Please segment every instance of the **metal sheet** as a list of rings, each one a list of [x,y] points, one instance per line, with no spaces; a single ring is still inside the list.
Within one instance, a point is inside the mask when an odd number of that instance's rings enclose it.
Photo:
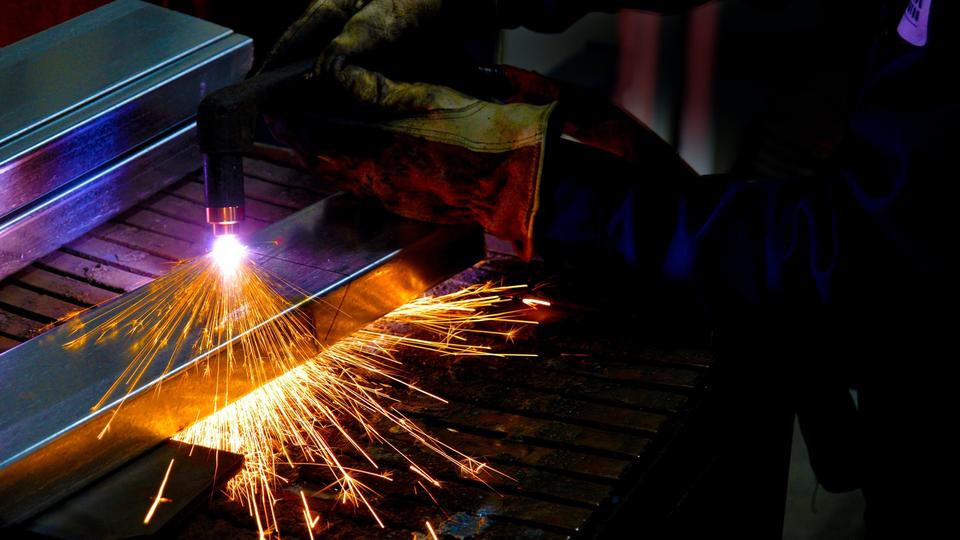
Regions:
[[[46,537],[58,538],[107,540],[112,539],[139,538],[166,533],[179,514],[213,495],[216,487],[228,481],[242,467],[243,459],[241,455],[168,441],[99,481],[24,525],[22,530]],[[143,522],[169,466],[171,473],[163,491],[164,502],[158,505],[149,523]]]
[[[137,1],[127,0],[107,5],[0,51],[0,216],[29,203],[194,116],[200,100],[207,93],[243,78],[252,61],[252,40],[214,24]]]
[[[159,361],[138,389],[128,395],[121,411],[112,421],[109,433],[101,441],[96,438],[109,419],[116,401],[95,412],[89,411],[127,365],[127,344],[118,341],[75,351],[62,349],[71,329],[61,326],[0,356],[0,520],[18,521],[51,504],[158,443],[212,410],[214,390],[209,380],[195,374],[208,358],[186,354],[177,358],[174,369],[164,376]],[[482,257],[482,235],[474,228],[440,227],[393,217],[343,195],[336,195],[258,232],[251,242],[254,246],[278,240],[277,248],[256,255],[263,266],[323,302],[316,302],[317,332],[329,341],[365,324],[424,291],[428,287]],[[235,400],[251,389],[247,380],[230,382],[230,397]]]

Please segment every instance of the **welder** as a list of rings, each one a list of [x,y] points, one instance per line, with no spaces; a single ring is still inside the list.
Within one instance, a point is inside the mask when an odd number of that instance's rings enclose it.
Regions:
[[[920,534],[946,515],[926,483],[939,472],[937,412],[939,362],[947,357],[952,318],[940,315],[954,309],[952,247],[956,245],[950,189],[960,121],[960,84],[954,76],[960,46],[960,5],[950,0],[881,0],[864,7],[863,22],[877,27],[838,156],[812,177],[771,179],[696,175],[665,143],[620,110],[567,85],[512,68],[488,69],[477,83],[456,73],[430,72],[430,53],[400,61],[396,54],[419,36],[442,29],[441,36],[484,28],[526,28],[560,32],[590,10],[637,8],[671,13],[703,3],[692,0],[498,0],[315,0],[266,58],[265,70],[308,54],[316,57],[315,74],[342,94],[353,113],[298,101],[295,118],[273,124],[279,136],[296,148],[308,166],[352,191],[379,198],[388,209],[409,217],[443,223],[477,222],[492,234],[513,242],[520,255],[607,269],[617,264],[634,276],[620,286],[668,290],[694,300],[734,342],[756,344],[777,364],[776,349],[814,365],[792,382],[801,389],[796,400],[818,478],[828,489],[865,488],[868,535]],[[859,413],[840,381],[853,372],[860,389]],[[431,50],[438,55],[448,44],[433,41]]]

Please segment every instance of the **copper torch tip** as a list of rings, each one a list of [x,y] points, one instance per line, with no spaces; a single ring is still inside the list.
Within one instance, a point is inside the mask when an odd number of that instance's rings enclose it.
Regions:
[[[212,225],[214,235],[219,236],[239,233],[239,224],[244,218],[244,209],[240,206],[232,206],[230,207],[210,207],[206,208],[206,214],[207,222]]]

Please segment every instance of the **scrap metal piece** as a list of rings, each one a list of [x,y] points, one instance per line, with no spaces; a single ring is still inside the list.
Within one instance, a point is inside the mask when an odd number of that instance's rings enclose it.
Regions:
[[[71,338],[71,325],[63,325],[0,356],[0,519],[14,523],[35,514],[214,411],[215,386],[198,372],[209,359],[205,354],[194,355],[189,345],[175,357],[173,368],[164,374],[164,362],[156,362],[131,394],[115,398],[95,412],[89,409],[100,400],[127,365],[129,343],[120,338],[90,347],[67,350],[62,346]],[[474,263],[483,256],[482,234],[474,227],[437,226],[398,217],[339,193],[258,232],[248,243],[252,246],[276,246],[254,256],[261,266],[292,285],[286,296],[293,299],[291,307],[308,306],[314,311],[318,336],[329,343],[421,294],[432,285]],[[252,390],[251,382],[240,374],[229,382],[232,401]],[[97,315],[96,309],[79,316],[81,322]],[[101,439],[97,439],[109,422],[110,429]],[[315,303],[302,300],[305,290]],[[122,400],[123,405],[116,417],[112,415]],[[147,291],[143,288],[129,294],[142,295]]]
[[[0,277],[6,276],[111,217],[111,213],[58,212],[52,220],[48,212],[42,219],[56,221],[43,243],[37,245],[24,216],[45,212],[51,204],[63,202],[65,194],[76,195],[91,179],[143,152],[190,125],[203,96],[244,77],[252,62],[252,40],[223,27],[139,1],[123,0],[110,4],[4,48],[0,56]],[[147,181],[129,180],[122,172],[109,181],[117,187],[96,194],[113,213],[130,206],[149,187],[156,191],[200,166],[196,151],[166,161],[164,178]]]

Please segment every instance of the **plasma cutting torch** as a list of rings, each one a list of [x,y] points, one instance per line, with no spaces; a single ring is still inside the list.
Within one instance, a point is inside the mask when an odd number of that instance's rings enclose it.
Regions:
[[[287,92],[304,84],[313,77],[313,60],[304,60],[275,70],[258,74],[246,80],[211,93],[200,103],[197,121],[199,142],[203,157],[203,168],[207,222],[211,224],[215,236],[237,235],[244,217],[244,190],[243,155],[252,149],[258,117],[262,109],[270,100],[279,98]]]
[[[281,109],[304,97],[303,87],[308,84],[320,85],[314,78],[314,59],[308,58],[271,71],[260,73],[250,78],[212,93],[200,103],[197,121],[200,148],[203,154],[206,218],[211,225],[215,236],[236,235],[244,218],[244,192],[243,155],[252,149],[257,121],[261,112],[274,108]],[[509,94],[510,86],[500,67],[494,66],[471,66],[446,72],[442,79],[432,82],[459,88],[467,88],[471,94],[483,96]],[[335,87],[323,92],[326,99],[336,101],[338,97]]]

